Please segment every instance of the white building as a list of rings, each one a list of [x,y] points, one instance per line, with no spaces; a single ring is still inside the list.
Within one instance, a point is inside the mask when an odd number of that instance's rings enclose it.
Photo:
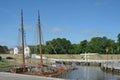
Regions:
[[[30,57],[30,47],[26,46],[28,47],[25,47],[24,51],[25,55],[25,57]]]
[[[13,51],[14,51],[14,54],[19,54],[20,52],[20,48],[19,47],[15,47]]]
[[[30,57],[30,46],[29,48],[28,46],[24,48],[24,53],[25,57]],[[21,54],[22,52],[22,48],[20,47],[15,47],[14,50],[14,54]]]

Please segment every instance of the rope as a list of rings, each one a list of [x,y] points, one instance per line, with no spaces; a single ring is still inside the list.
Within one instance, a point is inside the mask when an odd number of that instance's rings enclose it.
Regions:
[[[17,42],[17,46],[20,46],[21,40],[21,35],[22,37],[21,32],[21,28],[19,28],[18,31],[18,35]]]

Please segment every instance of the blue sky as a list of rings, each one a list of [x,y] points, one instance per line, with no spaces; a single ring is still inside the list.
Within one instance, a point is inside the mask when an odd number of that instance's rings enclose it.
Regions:
[[[38,9],[40,10],[41,22],[42,30],[43,34],[43,38],[44,42],[50,40],[52,40],[54,38],[65,38],[69,40],[73,43],[81,43],[79,42],[83,40],[87,40],[89,41],[92,37],[96,37],[98,36],[100,37],[105,36],[111,39],[116,40],[117,40],[117,36],[120,31],[120,0],[0,0],[0,45],[7,45],[9,48],[14,47],[19,44],[21,40],[19,31],[18,30],[20,27],[21,22],[20,21],[20,10],[23,9],[24,13],[24,23],[26,38],[26,44],[30,45],[32,44],[36,44],[37,42],[37,29],[36,31],[37,25],[37,13]]]

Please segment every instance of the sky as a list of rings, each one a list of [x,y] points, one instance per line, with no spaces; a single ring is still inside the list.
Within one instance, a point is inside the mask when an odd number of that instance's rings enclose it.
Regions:
[[[105,36],[110,39],[117,41],[117,36],[120,32],[120,0],[0,0],[0,45],[5,45],[11,48],[21,44],[21,34],[19,30],[19,29],[21,25],[20,18],[21,20],[21,9],[23,9],[24,22],[25,34],[25,43],[26,45],[30,45],[37,44],[38,40],[37,33],[37,27],[38,13],[37,15],[38,9],[40,12],[40,16],[42,32],[43,39],[44,43],[55,38],[66,38],[66,39],[71,41],[71,43],[80,43],[80,41],[86,40],[90,41],[91,38],[96,37],[101,37]]]

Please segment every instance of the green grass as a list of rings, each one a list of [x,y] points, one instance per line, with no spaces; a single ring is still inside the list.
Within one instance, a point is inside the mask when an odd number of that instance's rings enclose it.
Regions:
[[[10,64],[8,62],[4,61],[0,61],[0,68],[5,68],[10,67]]]

